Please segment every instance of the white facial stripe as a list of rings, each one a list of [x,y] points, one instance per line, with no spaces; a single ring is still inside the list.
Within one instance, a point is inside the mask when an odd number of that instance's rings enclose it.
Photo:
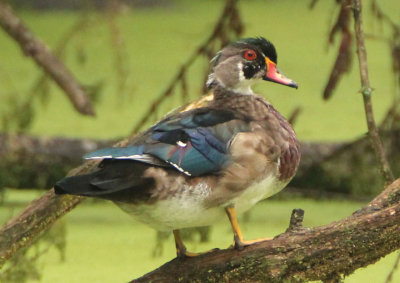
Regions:
[[[243,64],[242,62],[238,62],[237,66],[239,71],[238,74],[239,78],[238,82],[235,87],[231,89],[233,91],[239,93],[246,94],[250,94],[248,95],[254,94],[251,88],[255,81],[254,79],[246,79],[246,77],[244,75],[243,68]]]
[[[239,82],[245,81],[246,79],[244,75],[243,68],[243,63],[241,62],[240,61],[237,65],[239,72]]]

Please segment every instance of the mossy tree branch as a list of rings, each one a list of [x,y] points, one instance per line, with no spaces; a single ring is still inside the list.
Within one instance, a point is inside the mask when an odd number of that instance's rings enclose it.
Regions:
[[[372,264],[384,256],[400,248],[400,180],[399,178],[367,206],[345,219],[326,225],[309,229],[303,227],[298,222],[302,216],[299,210],[295,210],[291,222],[296,222],[296,225],[291,225],[287,232],[277,236],[273,240],[261,242],[247,247],[241,251],[231,249],[217,251],[194,258],[180,259],[175,259],[165,264],[159,268],[131,282],[137,283],[144,282],[287,282],[322,280],[327,282],[338,279],[344,275],[349,275],[357,269]]]

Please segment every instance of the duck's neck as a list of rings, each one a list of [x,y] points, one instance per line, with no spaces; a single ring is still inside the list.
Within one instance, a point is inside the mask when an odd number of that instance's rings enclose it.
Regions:
[[[251,117],[256,120],[262,120],[269,116],[271,111],[272,106],[266,101],[263,98],[253,94],[249,95],[232,91],[220,86],[216,86],[211,90],[213,90],[214,98],[210,106],[215,108],[228,109],[239,112],[244,115]]]
[[[217,78],[216,78],[214,74],[213,73],[209,75],[208,80],[206,84],[209,89],[221,89],[228,92],[232,92],[237,94],[248,95],[253,95],[254,93],[251,87],[252,86],[254,82],[253,80],[241,79],[235,86],[231,87],[226,85]]]

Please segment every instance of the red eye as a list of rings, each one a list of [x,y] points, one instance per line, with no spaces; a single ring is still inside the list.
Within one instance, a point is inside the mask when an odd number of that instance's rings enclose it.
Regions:
[[[248,60],[255,60],[257,58],[257,54],[254,50],[248,49],[250,50],[246,50],[244,54],[244,58]]]

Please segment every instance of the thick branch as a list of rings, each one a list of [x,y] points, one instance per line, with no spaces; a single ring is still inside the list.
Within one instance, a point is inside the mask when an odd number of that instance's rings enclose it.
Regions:
[[[76,110],[85,115],[94,115],[94,111],[90,101],[80,84],[75,79],[68,69],[51,53],[45,45],[33,36],[33,35],[17,16],[13,12],[11,8],[0,0],[0,26],[13,38],[17,41],[25,55],[31,56],[40,67],[42,67],[45,72],[50,75],[59,86],[67,95],[76,109]]]
[[[241,251],[231,249],[218,251],[199,257],[182,260],[174,259],[155,270],[131,282],[170,282],[174,281],[185,282],[284,282],[320,280],[330,280],[339,276],[351,274],[355,270],[375,262],[385,255],[400,248],[400,204],[396,200],[387,202],[387,206],[376,211],[367,210],[362,213],[358,213],[340,221],[323,226],[310,229],[289,229],[289,232],[279,235],[272,240],[263,242],[247,247]],[[392,192],[400,192],[400,178],[386,189]],[[374,201],[379,201],[381,195]]]
[[[362,21],[362,7],[361,0],[353,0],[353,13],[355,21],[355,29],[357,48],[362,89],[361,90],[363,97],[366,116],[370,139],[371,139],[371,143],[376,153],[377,158],[379,161],[381,171],[387,185],[394,180],[393,174],[388,163],[384,149],[381,142],[374,118],[371,98],[372,90],[369,81],[366,49],[364,42],[364,35]]]

